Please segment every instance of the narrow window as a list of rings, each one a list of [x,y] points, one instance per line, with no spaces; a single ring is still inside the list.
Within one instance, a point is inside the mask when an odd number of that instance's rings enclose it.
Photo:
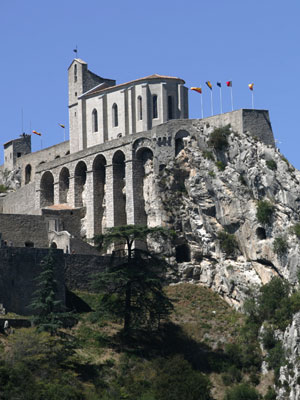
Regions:
[[[77,66],[75,63],[74,68],[74,82],[77,82]]]
[[[98,130],[98,116],[97,111],[95,108],[92,112],[92,132],[97,132]]]
[[[156,118],[158,118],[157,100],[157,95],[154,95],[152,99],[152,107],[153,115],[153,119]]]
[[[138,120],[142,120],[142,97],[140,96],[138,96],[138,105],[137,103],[138,107],[137,114],[138,116]]]
[[[113,127],[117,127],[118,125],[118,108],[117,104],[113,104],[112,109],[112,121]]]
[[[169,121],[171,119],[173,119],[173,100],[172,96],[168,96],[168,117]]]

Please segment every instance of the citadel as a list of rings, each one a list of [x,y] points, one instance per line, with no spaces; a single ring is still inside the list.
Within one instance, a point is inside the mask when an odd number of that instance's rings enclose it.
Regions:
[[[181,152],[187,140],[192,137],[201,142],[203,132],[230,124],[233,131],[248,134],[259,139],[268,145],[275,146],[268,112],[264,110],[253,110],[243,109],[203,119],[188,119],[188,90],[183,79],[168,76],[152,75],[129,82],[116,85],[115,80],[103,78],[89,71],[87,63],[79,59],[74,59],[68,70],[69,98],[69,140],[31,154],[31,136],[25,134],[4,144],[4,164],[0,168],[0,172],[5,175],[17,170],[20,187],[0,198],[0,230],[3,240],[19,247],[27,246],[45,248],[52,246],[62,249],[66,253],[90,254],[93,250],[86,242],[109,227],[127,224],[145,224],[151,226],[164,225],[160,210],[161,206],[155,182],[156,176],[164,170],[165,166]]]

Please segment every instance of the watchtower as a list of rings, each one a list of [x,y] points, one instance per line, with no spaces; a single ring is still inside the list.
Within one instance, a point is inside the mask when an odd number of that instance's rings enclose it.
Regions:
[[[4,169],[6,169],[10,171],[14,169],[16,163],[16,159],[21,157],[26,154],[31,153],[31,135],[29,135],[24,133],[20,135],[20,138],[12,140],[4,144]]]

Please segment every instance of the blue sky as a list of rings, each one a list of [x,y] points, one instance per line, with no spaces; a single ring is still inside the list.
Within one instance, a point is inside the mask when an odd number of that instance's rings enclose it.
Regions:
[[[74,56],[73,49],[78,45],[78,56],[87,62],[90,70],[103,77],[116,79],[118,84],[155,73],[180,77],[184,79],[188,87],[201,85],[203,89],[204,115],[210,116],[210,93],[204,82],[210,80],[214,86],[214,112],[220,113],[219,94],[215,83],[220,80],[223,85],[223,111],[231,111],[230,90],[224,84],[230,79],[233,83],[234,109],[251,108],[251,94],[247,84],[254,82],[254,108],[269,110],[274,134],[281,152],[300,170],[299,150],[300,146],[299,111],[300,84],[299,75],[300,1],[296,0],[281,1],[261,0],[244,1],[240,0],[175,0],[129,1],[84,0],[55,0],[49,1],[31,0],[0,1],[1,88],[0,111],[1,120],[0,131],[1,144],[22,134],[22,109],[23,113],[23,131],[29,133],[34,129],[42,133],[43,148],[63,140],[63,131],[57,123],[68,124],[67,91],[67,69]],[[190,118],[201,118],[200,95],[189,91]],[[41,147],[40,137],[32,135],[33,151]],[[0,163],[4,162],[1,150]]]

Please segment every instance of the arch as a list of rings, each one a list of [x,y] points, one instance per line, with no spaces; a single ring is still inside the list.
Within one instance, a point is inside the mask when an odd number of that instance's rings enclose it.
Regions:
[[[168,120],[170,120],[174,118],[174,109],[173,100],[173,96],[169,95],[168,98]]]
[[[142,109],[142,97],[140,96],[138,96],[137,101],[137,118],[138,120],[142,120],[143,116]]]
[[[127,223],[126,206],[126,197],[125,174],[125,157],[124,153],[119,149],[114,155],[112,160],[113,166],[113,197],[114,219],[114,226],[124,225]]]
[[[117,127],[118,125],[118,107],[116,103],[114,103],[112,107],[112,125],[113,127]]]
[[[41,208],[49,206],[54,204],[54,178],[51,172],[50,171],[46,171],[42,176],[40,184],[40,206]]]
[[[93,134],[94,132],[98,132],[98,114],[96,109],[93,109],[92,114],[92,130]]]
[[[76,165],[76,166],[74,174],[75,186],[74,190],[75,198],[75,207],[82,207],[83,205],[83,200],[82,195],[86,181],[87,166],[86,166],[85,162],[81,161]]]
[[[158,97],[157,95],[153,95],[152,98],[152,117],[153,119],[158,118],[158,108],[157,103]]]
[[[176,157],[179,153],[184,147],[184,143],[183,138],[190,136],[188,132],[184,130],[181,130],[177,132],[175,136],[175,155]]]
[[[60,155],[55,156],[55,160],[56,159],[60,158]]]
[[[147,225],[147,214],[145,205],[145,200],[149,197],[148,188],[146,180],[146,176],[148,178],[151,172],[153,172],[153,154],[152,150],[146,147],[142,147],[137,150],[136,154],[135,177],[134,181],[135,181],[136,204],[137,210],[138,219],[138,223],[142,225]]]
[[[105,226],[104,220],[105,210],[105,195],[106,173],[106,158],[102,155],[97,155],[93,163],[93,186],[94,208],[94,233],[95,235],[103,233],[103,230]]]
[[[30,164],[28,164],[27,166],[26,164],[25,171],[25,185],[29,183],[30,183],[31,179],[32,168]]]
[[[64,203],[68,203],[69,182],[70,176],[69,169],[65,167],[63,167],[59,175],[59,202],[60,204]]]
[[[57,245],[56,242],[53,241],[52,243],[51,241],[50,248],[55,249],[57,249]]]

